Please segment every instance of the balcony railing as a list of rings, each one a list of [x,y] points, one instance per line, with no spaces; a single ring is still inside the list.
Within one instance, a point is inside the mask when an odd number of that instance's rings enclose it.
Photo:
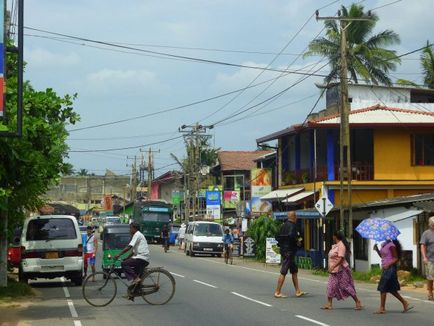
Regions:
[[[304,169],[302,170],[286,172],[283,177],[283,185],[300,184],[314,182],[314,173],[313,169]],[[353,162],[352,167],[352,180],[363,181],[369,181],[374,180],[374,172],[373,165],[371,164],[357,162]],[[316,181],[324,181],[328,180],[328,169],[325,165],[317,168],[317,174]],[[334,165],[334,180],[339,180],[340,170],[339,165]],[[346,169],[343,171],[346,172]]]

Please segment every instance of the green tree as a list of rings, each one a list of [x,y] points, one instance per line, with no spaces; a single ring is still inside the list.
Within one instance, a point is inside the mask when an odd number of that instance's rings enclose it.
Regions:
[[[66,143],[67,134],[66,125],[75,123],[79,118],[72,107],[75,96],[65,95],[61,98],[53,89],[49,88],[43,91],[36,91],[27,80],[23,88],[23,134],[21,138],[0,138],[0,223],[4,224],[0,231],[0,287],[7,285],[6,269],[7,231],[22,223],[27,210],[32,211],[41,206],[42,202],[40,198],[63,174],[68,172],[70,166],[64,162],[68,152],[68,147]],[[8,118],[4,123],[11,130],[16,129],[17,87],[17,60],[16,55],[7,54],[7,70],[6,107],[8,114]]]
[[[421,55],[421,63],[424,76],[424,85],[430,89],[434,89],[434,55],[432,47],[429,42],[430,41],[427,41],[427,45],[425,49],[423,51]]]
[[[78,176],[89,176],[89,171],[86,169],[80,169],[77,173]]]
[[[391,85],[392,83],[388,75],[389,71],[395,70],[400,61],[396,54],[396,51],[387,49],[384,47],[400,43],[399,35],[389,29],[373,35],[373,31],[379,18],[376,14],[371,14],[371,20],[365,21],[352,21],[347,29],[347,43],[348,53],[347,57],[349,77],[354,83],[358,83],[360,78],[368,83]],[[341,37],[339,25],[335,20],[325,20],[326,37],[319,38],[312,41],[304,57],[318,55],[328,59],[331,67],[331,71],[325,79],[326,83],[339,79],[340,61],[340,45]],[[341,14],[345,17],[357,18],[366,16],[362,5],[352,4],[349,10],[344,6],[342,6]]]
[[[248,231],[248,235],[252,237],[255,241],[256,245],[256,258],[261,261],[265,259],[266,249],[266,238],[270,237],[274,238],[277,234],[279,228],[280,222],[276,221],[271,218],[267,216],[262,216],[253,221],[253,222],[250,226]]]

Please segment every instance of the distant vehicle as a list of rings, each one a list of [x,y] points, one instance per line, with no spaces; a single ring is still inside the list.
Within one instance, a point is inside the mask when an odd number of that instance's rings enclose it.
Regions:
[[[19,269],[19,281],[27,283],[29,279],[64,277],[69,279],[77,285],[82,285],[83,255],[83,247],[81,235],[77,220],[74,216],[64,215],[45,215],[28,218],[25,222],[21,238],[22,258]]]
[[[120,224],[122,223],[120,217],[116,216],[107,216],[105,219],[105,225]]]
[[[196,254],[210,254],[213,256],[218,255],[216,256],[221,257],[223,252],[223,230],[221,225],[217,223],[213,222],[198,221],[196,222],[190,222],[187,227],[184,240],[185,242],[185,246],[184,250],[187,255],[193,256]]]
[[[174,245],[176,244],[176,241],[179,233],[180,227],[180,225],[178,225],[174,224],[170,226],[169,235],[169,244]]]
[[[128,245],[131,239],[130,228],[128,224],[116,224],[112,225],[105,225],[103,232],[103,242],[102,247],[103,251],[102,270],[108,272],[113,264],[115,265],[115,270],[121,270],[121,261],[129,255],[129,253],[125,253],[119,260],[113,260],[112,258]]]
[[[13,239],[11,244],[8,248],[7,255],[8,268],[19,267],[21,260],[21,251],[20,240],[22,231],[21,227],[14,229],[14,234]]]
[[[168,226],[171,222],[173,213],[173,206],[164,201],[146,201],[142,202],[139,202],[134,205],[133,217],[134,221],[140,224],[141,231],[145,236],[148,242],[160,243],[161,241],[160,235],[163,224]]]

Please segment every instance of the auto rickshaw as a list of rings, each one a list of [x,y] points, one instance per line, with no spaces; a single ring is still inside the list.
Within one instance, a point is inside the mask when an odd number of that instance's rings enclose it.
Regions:
[[[120,257],[122,259],[114,261],[113,259],[109,259],[109,254],[112,258],[128,245],[131,239],[130,229],[128,224],[117,224],[113,225],[105,225],[103,232],[103,243],[102,247],[103,251],[102,267],[103,271],[108,271],[114,262],[116,269],[121,270],[121,261],[128,256],[129,253],[126,253]]]

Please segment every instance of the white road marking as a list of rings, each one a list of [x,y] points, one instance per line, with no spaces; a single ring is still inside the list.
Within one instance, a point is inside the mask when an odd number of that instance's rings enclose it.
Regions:
[[[184,277],[186,276],[182,275],[172,272],[170,272],[171,274],[181,278],[186,278]]]
[[[235,292],[230,292],[233,294],[240,297],[253,302],[263,305],[267,307],[272,307],[272,305],[266,303],[261,301],[257,300],[251,298],[240,294]]]
[[[74,326],[82,326],[81,321],[79,320],[74,320]]]
[[[218,287],[211,284],[207,283],[197,280],[193,280],[193,282],[195,282],[212,288],[216,288]]]
[[[70,298],[70,294],[68,288],[64,285],[65,281],[66,281],[64,277],[61,277],[61,280],[63,284],[63,290],[66,298]]]
[[[329,325],[309,318],[301,315],[295,315],[295,317],[311,322],[318,325],[325,326],[329,326]]]
[[[72,301],[71,300],[67,300],[68,306],[71,313],[71,315],[73,318],[77,318],[78,316],[78,314],[76,310]]]

